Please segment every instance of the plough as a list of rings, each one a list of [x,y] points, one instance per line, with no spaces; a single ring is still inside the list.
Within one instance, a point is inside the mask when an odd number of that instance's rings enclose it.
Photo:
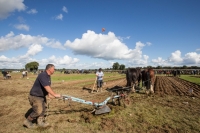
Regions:
[[[94,112],[95,115],[106,113],[108,113],[112,110],[107,106],[107,102],[112,99],[112,101],[116,106],[116,101],[118,101],[119,103],[120,104],[119,100],[120,102],[121,98],[124,102],[128,102],[129,103],[128,95],[124,92],[127,91],[127,88],[123,89],[125,88],[120,88],[122,89],[108,90],[109,91],[116,92],[117,95],[113,96],[113,93],[112,96],[108,97],[102,102],[100,103],[91,101],[87,101],[83,99],[74,97],[72,96],[66,95],[62,95],[62,97],[64,101],[67,100],[81,103],[91,105],[95,107],[95,109],[91,112]]]

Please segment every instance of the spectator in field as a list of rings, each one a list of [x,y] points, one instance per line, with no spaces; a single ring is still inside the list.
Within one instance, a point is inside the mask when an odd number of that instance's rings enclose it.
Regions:
[[[55,70],[55,66],[52,64],[48,64],[46,67],[45,71],[39,74],[36,79],[31,89],[28,97],[30,104],[32,107],[32,111],[25,121],[24,122],[24,126],[26,126],[28,128],[35,128],[37,127],[33,124],[33,120],[37,120],[37,123],[39,127],[46,127],[50,125],[49,123],[46,123],[44,117],[45,117],[46,105],[46,97],[48,94],[49,98],[57,98],[61,97],[61,94],[58,94],[53,91],[51,87],[51,76],[54,72]]]
[[[10,72],[7,72],[6,77],[6,79],[10,79],[11,77]]]
[[[26,72],[24,71],[22,71],[22,77],[24,78],[26,76]]]
[[[25,75],[27,78],[28,74],[28,71],[25,71]]]
[[[97,93],[100,88],[100,91],[102,91],[103,82],[103,78],[104,74],[101,68],[98,68],[100,69],[96,72],[97,84]]]
[[[7,72],[3,70],[2,72],[4,80],[7,79],[6,74],[7,76]]]

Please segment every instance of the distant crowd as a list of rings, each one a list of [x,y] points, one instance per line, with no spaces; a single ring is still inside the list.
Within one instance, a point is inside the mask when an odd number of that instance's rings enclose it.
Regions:
[[[155,70],[155,73],[158,74],[172,74],[176,71],[180,72],[180,74],[185,75],[200,75],[200,70],[194,70],[196,69],[192,70]]]
[[[3,79],[6,80],[6,79],[10,79],[11,77],[11,71],[2,70]],[[26,78],[24,77],[28,78],[28,71],[24,70],[22,72],[22,78]],[[36,71],[35,71],[32,73],[36,75],[39,73]],[[40,74],[42,71],[39,71]],[[19,72],[21,71],[16,71]],[[16,72],[15,70],[14,72]]]
[[[173,75],[175,74],[180,75],[200,75],[200,70],[198,69],[191,69],[193,70],[187,69],[183,70],[179,69],[180,70],[176,69],[154,69],[155,74]],[[57,70],[61,72],[60,73],[68,74],[72,74],[74,73],[79,74],[83,74],[94,73],[97,71],[87,70],[80,70],[76,69],[78,70]],[[11,71],[2,70],[3,79],[10,79],[11,77],[11,73],[12,71]],[[105,72],[117,72],[121,74],[123,74],[127,72],[124,70],[120,70],[116,71],[118,70],[111,71],[113,70],[108,70],[106,71],[105,69]],[[28,74],[28,71],[24,70],[22,72],[21,70],[22,76],[22,78],[27,78]],[[42,70],[35,70],[31,72],[35,75],[39,75],[38,74],[44,71]],[[14,71],[12,72],[16,72],[16,71]],[[18,71],[17,72],[21,72],[20,71]]]
[[[11,78],[10,72],[11,73],[10,71],[6,71],[2,70],[3,78],[3,79],[7,79]]]

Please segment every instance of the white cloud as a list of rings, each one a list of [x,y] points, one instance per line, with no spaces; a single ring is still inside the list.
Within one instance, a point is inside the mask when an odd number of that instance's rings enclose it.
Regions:
[[[196,51],[200,51],[200,47],[199,49],[196,49]]]
[[[41,59],[39,60],[29,57],[38,52],[36,49],[38,47],[41,47],[36,45],[30,47],[28,51],[25,55],[22,55],[18,57],[9,58],[3,55],[0,56],[0,68],[4,68],[9,69],[9,68],[14,69],[20,69],[25,68],[25,65],[29,62],[35,61],[39,63],[39,67],[40,69],[44,69],[46,65],[50,63],[54,64],[56,68],[61,68],[59,69],[66,68],[73,68],[73,70],[79,61],[79,59],[70,57],[66,55],[63,57],[57,57],[53,55],[47,59]],[[35,49],[36,50],[30,51],[31,47],[34,47]],[[32,55],[30,54],[31,52],[32,54]]]
[[[136,67],[147,66],[148,65],[148,61],[149,57],[150,56],[144,55],[141,57],[132,59],[131,61],[130,59],[126,65],[126,67],[134,67],[132,66]]]
[[[123,37],[119,37],[121,36],[117,37],[120,41],[126,40],[131,38],[129,37],[131,36]]]
[[[39,12],[35,9],[32,9],[26,12],[29,14],[35,14]]]
[[[172,55],[166,60],[165,60],[160,57],[157,59],[152,59],[152,61],[155,65],[156,67],[156,65],[167,66],[181,66],[185,65],[194,66],[199,66],[200,64],[200,54],[195,53],[197,52],[192,52],[186,53],[182,58],[181,56],[181,52],[182,51],[178,50],[176,51],[170,54]]]
[[[11,32],[4,37],[5,36],[1,36],[0,39],[0,51],[4,51],[12,49],[16,49],[22,47],[28,47],[33,44],[45,45],[53,48],[61,49],[65,49],[60,42],[53,39],[50,39],[46,37],[40,36],[34,36],[22,34],[16,35],[11,31]]]
[[[9,13],[16,11],[14,10],[22,11],[26,9],[26,8],[23,2],[25,0],[0,0],[0,19],[5,19],[11,14]]]
[[[37,61],[41,63],[38,64],[40,64],[40,68],[44,68],[47,64],[51,63],[55,65],[56,68],[61,68],[59,69],[64,68],[74,68],[72,69],[76,68],[74,67],[79,61],[79,59],[70,57],[67,55],[66,55],[62,57],[57,57],[54,55],[53,55],[47,59],[42,59]]]
[[[19,30],[22,30],[29,31],[29,26],[25,24],[18,24],[14,25],[15,28]]]
[[[20,23],[25,23],[25,21],[26,21],[23,17],[19,16],[17,18]]]
[[[169,56],[169,61],[174,63],[178,64],[184,60],[181,58],[181,52],[178,50],[176,51],[173,53],[172,52],[170,58]]]
[[[58,20],[62,20],[63,19],[63,15],[61,14],[58,15],[58,17],[57,15],[55,19]]]
[[[57,59],[54,55],[50,57],[49,60],[49,61],[55,63],[53,64],[62,65],[69,65],[72,64],[70,65],[75,64],[80,61],[78,60],[80,59],[70,57],[66,55],[65,56],[61,58],[62,57],[57,57]]]
[[[49,46],[49,47],[61,49],[65,49],[60,42],[53,39],[50,39],[46,37],[38,36],[25,35],[23,34],[16,35],[12,32],[9,33],[9,34],[0,37],[0,51],[4,51],[9,50],[21,48],[26,47],[24,48],[28,47],[28,49],[26,53],[20,53],[23,55],[16,55],[15,57],[9,58],[3,55],[0,55],[0,68],[14,68],[19,69],[24,68],[25,64],[28,62],[35,61],[39,62],[40,66],[40,68],[45,68],[46,64],[51,63],[52,63],[61,68],[66,68],[66,66],[71,66],[71,68],[75,68],[74,67],[79,61],[79,59],[78,58],[74,58],[67,55],[65,55],[62,57],[55,57],[54,55],[47,59],[34,59],[34,56],[39,53],[43,50],[43,45]]]
[[[88,30],[87,33],[85,33],[83,34],[81,39],[76,39],[72,42],[68,40],[66,42],[64,46],[71,48],[73,50],[74,54],[80,55],[84,55],[89,56],[95,58],[100,58],[106,60],[110,60],[119,59],[123,60],[130,59],[137,59],[142,58],[142,52],[141,50],[145,45],[140,42],[137,42],[136,45],[135,49],[128,49],[128,47],[117,38],[113,32],[108,32],[108,35],[102,34],[97,34],[93,31]]]
[[[0,62],[5,62],[9,60],[9,58],[5,57],[7,56],[1,55],[0,58]]]
[[[112,62],[97,62],[85,63],[81,63],[79,62],[75,64],[71,64],[67,65],[67,68],[78,69],[97,69],[101,67],[102,68],[112,68],[113,63],[116,63],[114,62],[110,63]]]
[[[66,7],[64,6],[63,5],[62,11],[66,13],[68,13],[68,11]]]
[[[189,52],[191,53],[187,53],[183,59],[185,64],[195,65],[196,64],[200,64],[200,54],[198,54],[195,52]]]
[[[33,44],[31,45],[30,45],[28,50],[26,54],[22,56],[19,57],[21,58],[28,58],[35,55],[40,52],[41,52],[43,47],[39,44]]]
[[[151,46],[153,44],[150,42],[146,42],[147,46]]]
[[[163,57],[159,57],[156,59],[152,59],[151,62],[156,66],[168,66],[170,64],[167,62],[168,61],[161,58]]]

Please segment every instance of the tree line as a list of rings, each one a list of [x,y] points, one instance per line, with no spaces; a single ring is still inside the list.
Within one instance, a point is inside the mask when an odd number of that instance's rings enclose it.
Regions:
[[[188,66],[184,65],[182,66],[172,66],[174,67],[170,66],[159,66],[153,67],[154,66],[139,67],[143,69],[147,68],[160,69],[200,69],[200,66]],[[39,63],[35,61],[31,62],[30,62],[25,65],[25,69],[29,71],[37,71],[39,66]],[[123,64],[119,64],[118,62],[114,62],[116,63],[113,63],[112,68],[106,68],[106,70],[125,70],[126,68],[127,67]]]

